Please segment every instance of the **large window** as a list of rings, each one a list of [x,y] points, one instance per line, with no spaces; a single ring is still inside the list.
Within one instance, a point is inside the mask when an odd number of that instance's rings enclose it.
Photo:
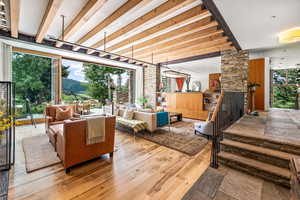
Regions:
[[[273,78],[272,83],[272,107],[279,108],[295,108],[296,106],[296,102],[297,88],[299,87],[300,83],[300,68],[292,68],[294,69],[289,69],[273,70],[272,73]]]
[[[63,79],[62,83],[63,89],[63,101],[66,103],[71,103],[75,101],[83,101],[92,99],[97,101],[103,104],[108,99],[114,98],[117,102],[122,103],[127,103],[129,100],[129,80],[128,71],[124,69],[113,68],[111,67],[94,64],[80,62],[69,60],[64,59],[62,63],[62,72]]]
[[[44,110],[44,105],[50,102],[52,97],[51,93],[52,83],[51,79],[52,69],[52,59],[50,58],[14,52],[12,62],[12,78],[16,85],[16,102],[18,114],[21,115],[28,114],[30,108],[32,114],[42,114]]]

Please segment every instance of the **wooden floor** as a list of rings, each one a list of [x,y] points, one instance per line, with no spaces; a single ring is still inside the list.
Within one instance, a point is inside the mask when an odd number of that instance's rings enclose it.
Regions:
[[[169,149],[139,138],[135,138],[125,133],[117,132],[116,142],[116,151],[113,159],[104,156],[97,160],[77,167],[72,170],[70,174],[66,174],[60,164],[27,174],[25,170],[24,161],[24,155],[21,145],[21,138],[28,137],[34,135],[42,134],[44,124],[39,124],[37,130],[32,126],[17,127],[17,142],[16,163],[10,174],[9,199],[53,199],[57,200],[62,199],[120,199],[124,200],[129,199],[173,199],[171,200],[181,199],[183,196],[206,169],[209,165],[211,144],[208,144],[203,151],[192,157],[186,155],[177,151]]]

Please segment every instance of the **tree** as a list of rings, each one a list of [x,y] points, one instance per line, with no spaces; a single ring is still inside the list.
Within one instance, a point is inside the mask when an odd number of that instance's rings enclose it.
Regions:
[[[27,54],[18,53],[14,53],[13,56],[12,67],[13,65],[13,79],[15,83],[16,87],[16,95],[17,99],[24,100],[28,98],[30,102],[36,104],[40,104],[44,102],[49,102],[51,99],[51,60],[50,58],[35,56]]]
[[[33,112],[43,112],[43,107],[41,104],[45,102],[49,102],[51,99],[51,77],[52,59],[50,58],[20,53],[14,52],[12,62],[12,76],[15,83],[16,89],[16,102],[19,104],[25,104],[25,98],[28,98],[32,106]],[[69,74],[68,70],[69,66],[62,66],[62,76],[66,78]]]
[[[274,70],[273,75],[273,107],[284,108],[293,108],[295,107],[296,99],[297,88],[297,84],[300,84],[300,69],[298,68],[294,68],[292,69],[291,69]]]
[[[62,77],[64,78],[68,78],[68,77],[70,73],[71,72],[67,70],[71,67],[69,66],[62,65]]]
[[[88,89],[89,95],[96,99],[97,99],[104,103],[106,99],[108,99],[109,88],[108,87],[108,80],[112,80],[112,75],[121,74],[125,72],[125,70],[124,69],[120,69],[103,66],[98,65],[94,64],[84,63],[83,66],[83,71],[85,74],[85,79],[89,82],[88,87]]]

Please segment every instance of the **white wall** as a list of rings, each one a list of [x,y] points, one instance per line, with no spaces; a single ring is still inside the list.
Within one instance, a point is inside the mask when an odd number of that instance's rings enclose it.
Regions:
[[[170,65],[166,67],[181,72],[187,73],[191,75],[190,87],[188,88],[192,89],[193,82],[196,81],[201,81],[202,88],[202,92],[209,88],[209,74],[212,73],[220,73],[221,71],[221,58],[219,57],[213,57],[215,58],[211,58],[200,60]],[[171,83],[171,89],[173,89],[173,91],[177,90],[176,80],[172,80]],[[183,87],[184,92],[186,89],[186,82]],[[163,69],[162,71],[166,70],[167,69]]]

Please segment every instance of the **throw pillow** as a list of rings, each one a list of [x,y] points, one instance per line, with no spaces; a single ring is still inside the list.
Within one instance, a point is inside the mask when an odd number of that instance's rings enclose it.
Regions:
[[[62,110],[64,109],[58,107],[56,110],[56,120],[61,121],[71,119],[73,115],[72,108],[67,108],[66,110]]]
[[[125,119],[132,120],[133,119],[134,111],[130,109],[126,109],[123,115],[124,120]]]

